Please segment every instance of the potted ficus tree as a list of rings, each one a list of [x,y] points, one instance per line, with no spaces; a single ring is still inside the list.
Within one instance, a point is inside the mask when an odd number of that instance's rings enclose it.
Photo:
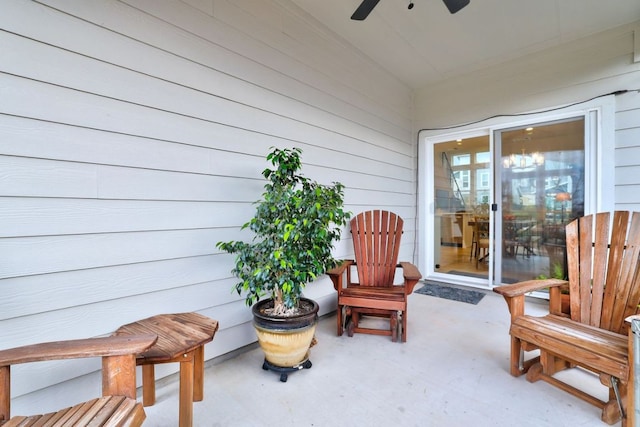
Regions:
[[[265,169],[262,174],[267,180],[261,200],[257,201],[255,215],[241,227],[254,233],[251,241],[217,242],[217,248],[236,255],[232,273],[241,280],[233,287],[239,294],[246,293],[245,301],[252,309],[258,340],[265,354],[264,368],[281,372],[281,380],[286,381],[286,372],[312,366],[308,360],[308,353],[315,331],[318,307],[317,303],[301,296],[304,287],[338,263],[332,256],[333,243],[340,239],[341,232],[351,214],[343,210],[344,186],[337,181],[328,186],[320,184],[301,175],[300,148],[284,149],[273,148],[266,158],[274,167]],[[297,348],[289,348],[291,343]]]

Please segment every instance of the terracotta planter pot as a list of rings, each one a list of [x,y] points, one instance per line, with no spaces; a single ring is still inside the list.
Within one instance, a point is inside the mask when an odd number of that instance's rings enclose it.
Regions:
[[[272,316],[264,313],[264,308],[273,308],[273,300],[269,299],[258,302],[251,307],[254,318],[254,325],[259,343],[265,355],[265,360],[271,365],[276,367],[289,368],[294,370],[306,364],[310,367],[308,360],[310,347],[314,336],[318,318],[317,314],[319,307],[316,302],[305,298],[301,298],[300,305],[304,312],[294,316]]]

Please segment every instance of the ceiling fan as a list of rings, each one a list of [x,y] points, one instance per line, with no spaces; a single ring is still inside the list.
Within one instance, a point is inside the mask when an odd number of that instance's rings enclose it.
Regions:
[[[352,20],[364,20],[370,13],[378,3],[381,0],[363,0],[359,7],[356,10],[351,17]],[[451,14],[454,14],[469,4],[471,0],[443,0],[443,1]],[[410,2],[409,9],[413,8],[413,2]]]

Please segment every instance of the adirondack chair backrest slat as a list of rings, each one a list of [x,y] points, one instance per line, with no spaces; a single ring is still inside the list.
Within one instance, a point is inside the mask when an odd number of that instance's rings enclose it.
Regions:
[[[619,333],[626,334],[625,318],[630,315],[636,313],[640,302],[640,278],[638,274],[638,258],[640,254],[640,213],[634,213],[630,221],[628,211],[616,211],[612,216],[607,212],[582,217],[567,225],[566,232],[568,271],[570,286],[571,316],[573,320]]]
[[[607,283],[607,262],[609,242],[610,222],[610,217],[609,213],[604,214],[600,213],[595,215],[596,224],[593,248],[593,256],[595,260],[602,260],[602,262],[595,262],[593,266],[593,274],[591,282],[591,303],[589,304],[587,299],[586,307],[590,310],[589,324],[599,327],[603,309],[604,299],[605,283]],[[591,228],[593,225],[591,220],[592,216],[588,216],[589,220],[581,224],[581,230],[585,228]],[[585,239],[584,250],[589,251],[589,239]],[[589,278],[588,276],[589,272],[587,270],[585,278],[580,282],[588,283]],[[587,291],[582,293],[589,296],[589,292]],[[613,271],[615,269],[610,269],[609,272]]]
[[[640,255],[640,213],[634,213],[628,232],[626,243],[625,254],[621,270],[620,279],[620,283],[624,284],[624,291],[615,296],[621,302],[616,304],[614,310],[612,318],[612,327],[618,330],[627,330],[628,324],[625,320],[625,318],[637,312],[640,301],[640,296],[638,272],[639,266],[638,260]]]
[[[387,211],[376,210],[363,212],[352,219],[350,223],[354,247],[354,253],[357,267],[359,282],[361,286],[392,286],[396,270],[403,225],[403,221],[398,215]]]

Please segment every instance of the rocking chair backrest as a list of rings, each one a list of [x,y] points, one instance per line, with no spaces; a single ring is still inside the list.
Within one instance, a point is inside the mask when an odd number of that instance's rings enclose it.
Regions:
[[[578,218],[566,226],[566,239],[568,271],[570,286],[571,316],[573,320],[618,333],[627,334],[624,318],[636,313],[640,302],[640,278],[638,274],[640,247],[640,213],[634,212],[630,221],[628,211],[615,211],[612,222],[610,213],[599,213]]]
[[[351,220],[351,230],[353,241],[355,258],[360,286],[392,287],[395,274],[403,226],[403,221],[398,215],[387,211],[375,210],[361,213]]]

